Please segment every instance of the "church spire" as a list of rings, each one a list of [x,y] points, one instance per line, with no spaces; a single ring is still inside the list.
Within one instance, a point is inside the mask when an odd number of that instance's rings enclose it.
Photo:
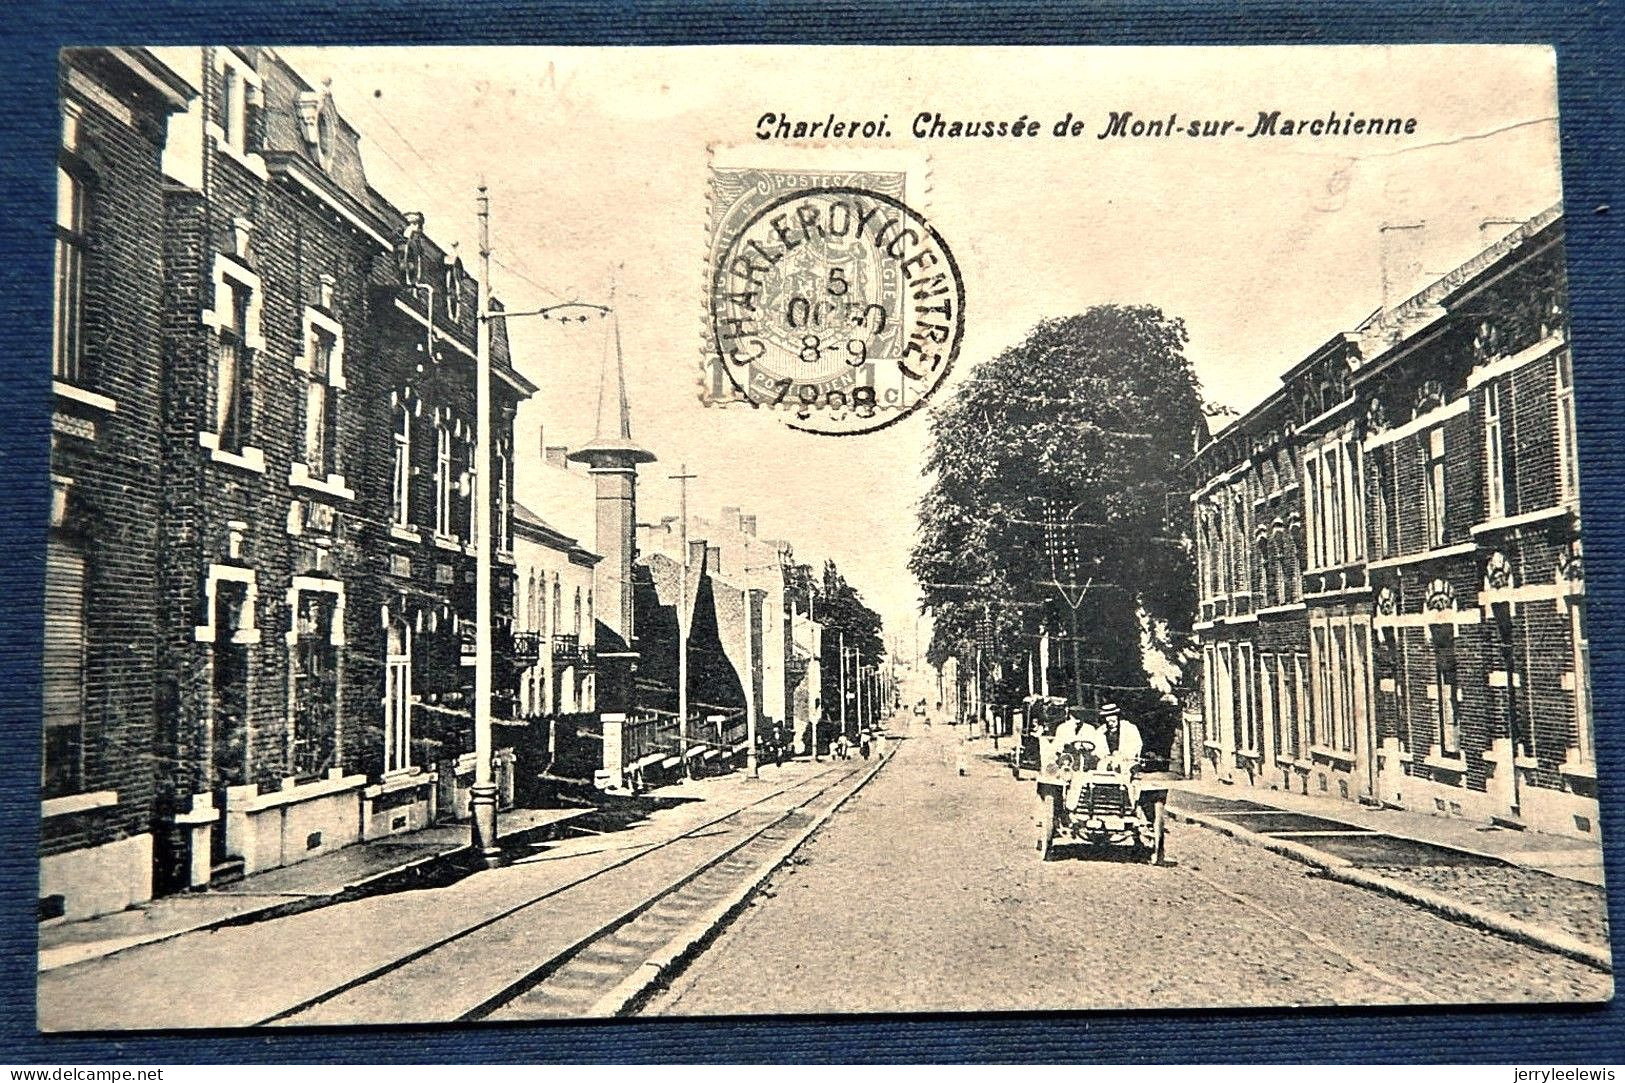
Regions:
[[[630,412],[625,379],[618,314],[612,311],[613,334],[601,368],[595,433],[587,444],[570,454],[569,459],[594,466],[605,465],[627,466],[638,463],[655,461],[655,456],[634,442],[631,435]],[[620,460],[612,464],[611,459]]]

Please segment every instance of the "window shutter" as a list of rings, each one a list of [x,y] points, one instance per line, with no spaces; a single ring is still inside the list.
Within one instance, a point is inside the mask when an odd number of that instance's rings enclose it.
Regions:
[[[65,545],[51,543],[47,548],[43,677],[44,724],[48,728],[80,725],[83,718],[84,694],[83,684],[85,645],[85,564],[83,554]]]

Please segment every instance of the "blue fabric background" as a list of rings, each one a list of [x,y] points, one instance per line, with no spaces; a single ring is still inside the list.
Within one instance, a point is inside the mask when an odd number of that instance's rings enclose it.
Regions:
[[[0,299],[0,362],[11,391],[0,398],[0,548],[5,606],[0,621],[0,763],[7,764],[0,814],[0,1063],[57,1065],[127,1063],[659,1061],[1468,1061],[1560,1063],[1625,1061],[1625,1011],[1619,1007],[1418,1011],[1339,1010],[807,1018],[438,1028],[53,1038],[34,1033],[39,648],[44,534],[48,519],[50,226],[57,117],[54,55],[62,44],[241,42],[278,44],[462,43],[663,44],[730,42],[1197,44],[1416,42],[1554,42],[1558,46],[1563,164],[1578,393],[1603,830],[1613,879],[1612,926],[1622,931],[1625,734],[1615,725],[1625,698],[1621,574],[1622,389],[1616,370],[1625,305],[1620,288],[1620,145],[1619,25],[1610,3],[1242,3],[1022,3],[997,7],[954,0],[909,5],[728,2],[576,5],[498,0],[339,3],[289,0],[150,0],[95,4],[25,1],[4,15],[5,104],[0,109]],[[1055,980],[1082,972],[1077,961],[1056,959]]]

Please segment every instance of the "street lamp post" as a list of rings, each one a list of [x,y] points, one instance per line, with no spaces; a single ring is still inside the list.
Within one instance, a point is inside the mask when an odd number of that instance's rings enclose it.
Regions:
[[[487,866],[495,866],[500,858],[496,832],[496,787],[494,779],[491,704],[493,681],[491,580],[492,576],[490,486],[491,428],[491,350],[489,198],[483,183],[478,189],[481,273],[480,292],[482,307],[476,353],[476,447],[474,467],[475,507],[473,527],[476,549],[475,611],[476,636],[474,685],[475,775],[470,796],[471,844]]]
[[[501,863],[497,838],[497,788],[494,776],[494,746],[491,711],[494,681],[492,580],[494,536],[491,505],[492,411],[491,381],[493,320],[547,314],[574,308],[594,310],[602,317],[611,311],[604,306],[574,302],[523,312],[509,313],[494,309],[491,297],[490,201],[485,184],[478,187],[480,277],[476,351],[476,439],[473,471],[475,508],[471,523],[475,551],[475,661],[473,706],[475,773],[470,792],[471,847],[488,868]]]
[[[679,541],[680,559],[678,617],[679,646],[678,669],[678,694],[679,752],[684,778],[689,776],[688,643],[690,622],[688,528],[687,502],[688,482],[697,476],[688,472],[684,463],[680,465],[678,474],[670,477],[680,483]]]

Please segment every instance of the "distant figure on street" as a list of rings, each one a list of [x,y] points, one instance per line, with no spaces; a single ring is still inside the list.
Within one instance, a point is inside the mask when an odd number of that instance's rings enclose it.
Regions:
[[[844,732],[837,738],[836,745],[836,754],[838,758],[844,760],[849,758],[849,740]]]
[[[865,761],[869,758],[871,750],[871,736],[866,730],[860,737],[859,750],[862,757]]]

